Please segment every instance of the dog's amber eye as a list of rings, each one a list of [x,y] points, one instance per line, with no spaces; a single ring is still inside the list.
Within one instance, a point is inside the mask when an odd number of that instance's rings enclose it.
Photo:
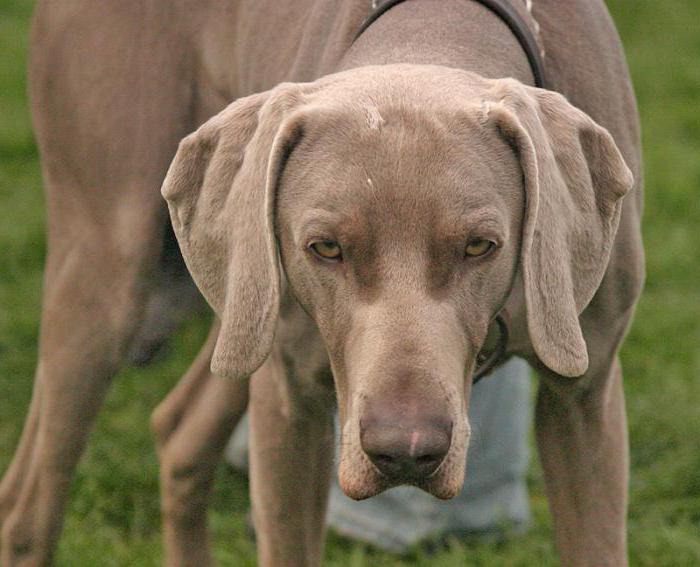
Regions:
[[[490,251],[494,247],[494,243],[489,240],[485,239],[481,239],[477,238],[472,240],[468,242],[466,246],[465,251],[466,256],[473,257],[483,256]]]
[[[315,254],[326,260],[341,260],[341,250],[340,246],[336,241],[330,240],[323,240],[311,244],[310,247]]]

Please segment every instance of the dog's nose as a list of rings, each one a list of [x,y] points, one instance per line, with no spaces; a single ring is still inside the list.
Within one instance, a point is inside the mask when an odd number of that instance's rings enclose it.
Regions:
[[[383,420],[374,420],[361,424],[361,444],[364,451],[380,472],[391,480],[408,482],[422,480],[434,473],[443,461],[450,448],[452,424],[448,421],[440,419],[425,422],[405,421],[390,422]]]

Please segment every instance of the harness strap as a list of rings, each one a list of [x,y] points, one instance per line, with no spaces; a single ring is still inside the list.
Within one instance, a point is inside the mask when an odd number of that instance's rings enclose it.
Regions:
[[[540,88],[547,88],[544,63],[539,45],[531,29],[516,9],[506,0],[473,0],[496,14],[508,27],[520,44],[527,58],[531,68],[536,86]],[[406,0],[388,0],[381,4],[363,23],[353,39],[353,43],[376,21],[389,10]]]

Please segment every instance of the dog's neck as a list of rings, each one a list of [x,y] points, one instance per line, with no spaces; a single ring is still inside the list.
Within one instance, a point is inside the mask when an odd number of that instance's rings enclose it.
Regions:
[[[401,63],[432,64],[467,70],[488,78],[512,77],[532,86],[534,81],[532,72],[525,53],[510,29],[497,15],[475,2],[445,2],[441,0],[414,0],[397,5],[388,11],[372,24],[354,43],[340,63],[339,71],[367,65]]]

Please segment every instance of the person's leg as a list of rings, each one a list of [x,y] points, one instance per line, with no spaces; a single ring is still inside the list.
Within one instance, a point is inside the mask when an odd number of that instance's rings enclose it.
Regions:
[[[356,502],[345,496],[335,480],[332,485],[327,519],[330,527],[340,534],[390,551],[401,552],[419,541],[449,534],[460,535],[499,532],[505,528],[522,529],[529,523],[530,511],[525,479],[529,457],[528,437],[531,423],[530,378],[528,365],[520,359],[513,359],[481,381],[473,388],[469,411],[472,434],[469,450],[465,485],[461,493],[451,501],[441,501],[413,487],[398,487],[367,500]],[[245,418],[236,431],[227,450],[227,459],[238,469],[247,470],[248,427]]]

